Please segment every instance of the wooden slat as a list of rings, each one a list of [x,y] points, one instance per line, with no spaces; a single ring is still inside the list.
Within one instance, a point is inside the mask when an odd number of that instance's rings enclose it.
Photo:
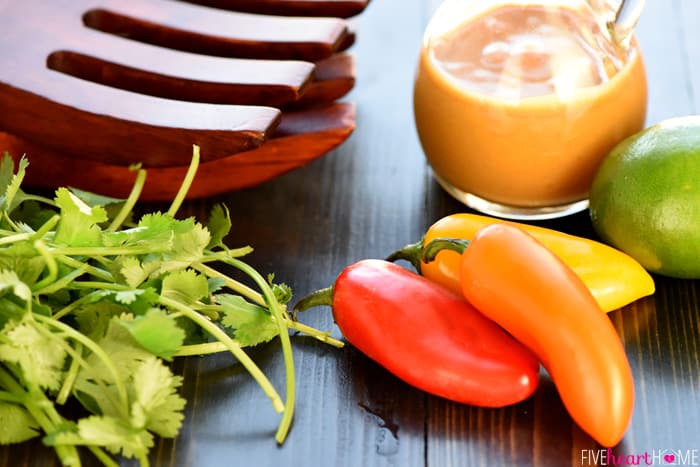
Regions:
[[[251,58],[296,59],[314,61],[330,56],[345,44],[349,33],[346,22],[337,18],[290,18],[229,12],[167,0],[132,0],[125,2],[118,0],[84,0],[75,3],[88,12],[83,17],[86,26],[141,41],[174,49],[219,56]],[[68,9],[75,10],[72,0],[56,0],[56,2],[65,2]]]
[[[192,3],[231,10],[263,14],[293,16],[321,16],[346,18],[360,14],[368,5],[369,0],[182,0]]]
[[[355,106],[348,103],[337,103],[308,110],[284,114],[277,131],[279,135],[269,140],[261,147],[201,164],[196,177],[188,193],[189,198],[208,197],[256,185],[303,166],[324,155],[347,139],[355,127]],[[46,189],[54,189],[60,186],[70,186],[115,197],[125,198],[130,193],[136,174],[127,167],[79,159],[74,156],[62,154],[0,132],[0,147],[5,148],[16,158],[26,154],[32,167],[27,173],[26,185]],[[148,169],[148,180],[140,197],[145,201],[168,201],[176,196],[180,182],[186,176],[188,160],[183,160],[183,164],[173,167],[152,167]]]
[[[299,100],[290,104],[287,108],[297,108],[301,109],[307,107],[314,106],[340,99],[352,90],[356,82],[355,75],[355,60],[354,56],[347,53],[339,53],[321,61],[316,62],[311,81],[304,91]]]
[[[45,80],[30,87],[26,83],[0,84],[0,129],[33,141],[41,141],[53,149],[88,159],[120,165],[129,165],[141,159],[148,166],[180,165],[189,159],[191,144],[200,144],[207,159],[214,159],[257,147],[264,142],[267,132],[277,124],[280,113],[277,109],[266,107],[217,106],[160,99],[119,90],[83,81],[55,72],[40,72],[33,75],[34,79],[44,76]]]
[[[48,45],[42,55],[48,55],[47,66],[51,69],[113,87],[159,97],[197,102],[252,105],[283,106],[297,100],[311,80],[314,64],[302,61],[222,58],[177,51],[133,41],[79,26],[74,30]]]

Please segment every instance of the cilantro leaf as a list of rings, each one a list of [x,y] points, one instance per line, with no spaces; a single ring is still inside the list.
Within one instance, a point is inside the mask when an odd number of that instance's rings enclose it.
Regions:
[[[228,209],[226,205],[220,204],[216,204],[212,209],[210,216],[207,223],[207,227],[211,235],[211,238],[207,248],[221,247],[225,248],[224,239],[229,233],[232,225]]]
[[[108,220],[106,212],[104,208],[100,206],[89,206],[66,188],[59,188],[56,192],[55,202],[60,209],[61,218],[58,224],[54,240],[56,243],[74,246],[101,246],[101,229],[97,224],[104,222]]]
[[[176,437],[185,416],[181,413],[185,405],[185,400],[177,394],[177,389],[182,385],[182,378],[174,375],[162,362],[154,357],[144,360],[136,370],[133,376],[133,387],[136,391],[135,399],[131,407],[132,425],[144,427],[157,434],[164,437]]]
[[[2,177],[2,189],[3,187],[2,197],[0,197],[0,206],[9,212],[13,210],[16,205],[16,201],[15,197],[19,194],[21,195],[20,184],[24,178],[26,169],[28,165],[28,161],[25,157],[21,157],[18,166],[17,173],[13,174],[14,166],[9,155],[5,153],[6,158],[10,158],[10,162],[8,162],[8,168],[5,168]],[[11,175],[8,180],[7,170],[9,170]]]
[[[165,214],[151,214],[143,217],[137,225],[152,228],[168,229],[172,236],[171,249],[158,255],[163,263],[159,269],[159,273],[183,269],[202,258],[204,251],[210,240],[210,235],[208,230],[191,218],[179,220]]]
[[[104,208],[110,219],[117,215],[124,203],[124,199],[106,196],[72,187],[69,187],[70,191],[81,200],[90,206],[100,206]]]
[[[136,314],[143,314],[151,308],[158,300],[159,296],[154,288],[150,287],[137,288],[126,290],[100,290],[92,294],[93,296],[93,302],[96,301],[108,299],[116,303],[125,307],[130,311]]]
[[[14,176],[14,160],[6,150],[3,154],[2,160],[0,162],[0,193],[2,194],[0,197],[0,208],[5,208],[6,195],[8,188]]]
[[[128,330],[132,337],[145,349],[153,354],[169,361],[181,347],[185,338],[185,332],[180,328],[175,320],[167,315],[162,309],[152,308],[144,316],[138,316],[132,320],[120,320],[119,323]]]
[[[0,271],[0,292],[9,291],[19,298],[27,302],[32,301],[32,292],[28,285],[21,280],[20,279],[15,271],[8,270]]]
[[[8,323],[21,321],[27,314],[26,303],[18,304],[14,296],[10,295],[4,297],[0,297],[0,329],[5,328]],[[0,336],[1,336],[4,331],[0,331]],[[1,355],[0,360],[2,360]]]
[[[45,443],[52,446],[67,445],[98,446],[104,446],[111,452],[116,454],[120,453],[125,457],[130,458],[137,457],[144,458],[154,443],[153,436],[147,430],[135,428],[125,420],[109,416],[94,415],[79,420],[75,429],[57,432],[44,438]]]
[[[208,284],[209,294],[213,294],[221,290],[226,286],[226,280],[220,277],[212,277],[207,279]]]
[[[184,304],[192,304],[206,297],[209,293],[209,286],[206,277],[190,269],[182,271],[174,272],[169,274],[163,279],[162,284],[161,295]]]
[[[249,303],[242,296],[227,294],[220,294],[216,296],[217,302],[221,305],[223,316],[221,323],[225,326],[234,329],[234,337],[244,346],[252,346],[269,341],[278,335],[279,331],[274,319],[266,309],[255,304]]]
[[[16,364],[22,369],[24,382],[43,388],[55,390],[60,387],[63,377],[63,368],[66,356],[65,343],[62,339],[55,335],[47,332],[41,333],[37,327],[41,326],[28,318],[20,322],[12,321],[7,323],[0,334],[0,354],[4,362]]]
[[[0,249],[0,270],[5,270],[12,271],[23,282],[32,286],[38,280],[45,267],[45,260],[39,255],[34,247],[28,243],[19,243]]]
[[[123,414],[124,407],[120,406],[113,374],[103,360],[91,353],[84,358],[89,366],[80,368],[74,386],[74,392],[83,405],[94,413],[118,417]],[[137,343],[125,327],[119,321],[128,319],[128,315],[123,315],[119,317],[112,317],[103,336],[95,341],[109,357],[118,372],[118,378],[123,382],[127,382],[141,362],[148,358],[152,357],[152,354]]]
[[[70,191],[89,206],[99,206],[106,207],[113,204],[120,205],[124,202],[124,199],[107,196],[79,189],[74,187],[69,187]]]
[[[140,265],[145,273],[148,267],[149,277],[153,278],[168,272],[185,269],[202,258],[211,237],[207,229],[192,218],[182,220],[176,219],[166,214],[158,213],[151,213],[142,217],[135,228],[115,233],[108,232],[103,235],[103,239],[106,245],[137,245],[150,248],[152,253],[140,257]],[[133,283],[140,277],[136,268],[136,263],[132,261],[128,264],[129,270],[123,272]],[[151,270],[151,265],[157,265],[156,270]]]
[[[138,245],[151,247],[154,252],[158,252],[170,250],[173,234],[172,228],[176,220],[162,214],[156,213],[152,213],[144,216],[138,224],[132,228],[114,232],[103,232],[103,241],[105,245],[111,246]]]
[[[271,286],[274,295],[277,302],[283,305],[287,303],[291,300],[293,295],[291,288],[287,284],[283,283],[274,283],[274,279],[275,277],[274,273],[270,273],[267,277],[268,284]]]
[[[135,256],[126,256],[117,261],[115,265],[119,268],[119,273],[123,278],[127,285],[133,288],[137,288],[160,268],[161,262],[157,260],[142,262]]]
[[[210,239],[209,231],[205,227],[198,223],[193,223],[192,228],[184,232],[179,232],[174,236],[172,253],[163,256],[165,260],[160,269],[161,273],[183,269],[198,261],[203,257],[205,249],[209,243]]]
[[[34,419],[25,408],[15,404],[0,401],[0,444],[10,444],[19,443],[33,438],[39,435],[40,428]]]
[[[93,340],[98,341],[106,335],[111,322],[114,317],[118,317],[127,311],[126,307],[109,300],[104,300],[100,301],[86,303],[79,307],[73,314],[76,328],[82,333]]]
[[[33,307],[32,294],[29,286],[20,279],[14,271],[6,270],[0,270],[0,327],[5,327],[11,321],[21,321]]]
[[[45,207],[33,199],[24,199],[24,196],[20,193],[15,199],[18,204],[21,198],[22,202],[12,209],[12,217],[16,224],[22,223],[30,227],[31,229],[36,230],[56,214],[55,210]]]

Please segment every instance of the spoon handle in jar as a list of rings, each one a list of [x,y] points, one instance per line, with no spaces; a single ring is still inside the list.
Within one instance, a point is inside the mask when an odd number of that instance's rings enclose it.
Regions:
[[[634,29],[641,15],[645,1],[643,0],[621,0],[620,4],[616,13],[613,29],[616,41],[626,48],[629,44]]]

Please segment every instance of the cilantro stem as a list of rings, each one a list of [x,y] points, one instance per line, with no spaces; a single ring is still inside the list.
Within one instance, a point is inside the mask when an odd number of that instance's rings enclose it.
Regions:
[[[286,324],[289,329],[295,330],[314,338],[322,342],[333,346],[337,348],[343,348],[345,343],[330,336],[330,332],[326,331],[320,331],[317,329],[299,322],[285,318]]]
[[[288,328],[300,332],[324,343],[341,349],[345,344],[341,341],[331,337],[327,331],[322,331],[307,325],[294,321],[285,318],[285,322]],[[226,351],[229,349],[222,343],[217,341],[201,344],[182,345],[174,357],[180,357],[212,354]],[[175,314],[170,315],[175,317]],[[237,341],[233,339],[235,343]]]
[[[34,287],[38,289],[44,288],[55,281],[58,275],[58,267],[55,259],[44,242],[39,239],[34,242],[33,246],[39,253],[44,260],[49,273],[41,280],[34,284]]]
[[[214,278],[214,277],[223,279],[227,287],[233,291],[249,299],[259,305],[266,306],[266,303],[264,297],[256,291],[242,283],[237,281],[209,266],[202,264],[196,264],[192,267],[210,277]],[[216,254],[216,256],[211,259],[221,261],[220,255]],[[223,257],[232,259],[234,258],[226,256]]]
[[[52,315],[52,319],[59,320],[61,319],[82,305],[83,303],[88,302],[101,292],[99,290],[87,294],[71,302],[67,305]]]
[[[125,285],[121,284],[108,282],[90,281],[80,281],[72,283],[74,288],[87,289],[109,290],[118,291],[123,291],[132,290],[131,288]]]
[[[80,362],[78,358],[73,357],[65,378],[61,387],[56,397],[56,402],[60,405],[65,404],[71,393],[74,384],[77,378],[80,367]],[[80,356],[83,347],[82,343],[77,342],[75,352]]]
[[[153,253],[168,252],[173,248],[166,242],[160,242],[158,243],[151,243],[146,246],[124,246],[112,247],[108,246],[86,247],[56,247],[52,249],[52,253],[61,255],[76,256],[103,257],[110,256],[144,255]]]
[[[170,207],[167,212],[167,214],[174,218],[176,214],[185,198],[187,193],[189,190],[194,179],[199,165],[200,157],[200,149],[198,145],[193,145],[193,151],[191,160],[188,169],[177,193]]]
[[[79,367],[82,367],[89,371],[93,367],[82,357],[82,350],[83,346],[80,342],[76,342],[76,347],[75,349],[65,341],[65,336],[59,334],[63,338],[62,342],[65,350],[73,360],[69,369],[71,372],[75,367],[75,375],[67,375],[61,388],[61,391],[68,391],[69,394],[78,375]],[[99,379],[94,382],[104,391],[105,398],[109,400],[114,406],[120,409],[123,413],[124,409],[120,404],[120,400],[115,401],[111,391],[108,391],[106,382]],[[37,329],[49,338],[54,335],[48,329],[44,328]],[[59,398],[61,396],[56,396],[56,403],[63,404]],[[62,424],[61,419],[55,423]],[[76,367],[73,363],[77,363]]]
[[[14,231],[19,231],[20,229],[11,217],[7,211],[4,211],[3,214],[4,217],[7,222]],[[6,198],[5,202],[8,204],[11,204],[7,198]]]
[[[23,399],[26,398],[26,391],[4,367],[0,365],[0,383],[9,391],[23,397]]]
[[[182,345],[175,355],[175,357],[205,355],[223,352],[229,350],[224,343],[218,341],[216,342],[212,342],[201,344]],[[234,338],[233,342],[237,342]]]
[[[109,231],[116,231],[128,217],[139,198],[145,183],[147,172],[143,169],[139,169],[130,193],[125,202],[106,230]]]
[[[257,382],[266,395],[271,399],[274,409],[278,412],[284,411],[285,407],[278,393],[268,379],[260,369],[247,354],[243,351],[242,347],[215,324],[200,314],[189,307],[175,300],[161,296],[158,301],[163,305],[181,312],[184,316],[194,322],[225,345],[230,352],[235,356]]]
[[[56,335],[60,335],[61,337],[62,346],[66,352],[73,360],[70,368],[76,362],[84,368],[90,370],[91,366],[82,356],[82,342],[76,342],[76,350],[66,342],[65,337],[69,338],[72,336],[65,333],[63,334],[53,334],[49,329],[42,327],[38,327],[37,331],[44,335],[46,339],[55,338]],[[105,392],[106,396],[115,406],[119,406],[120,401],[114,401],[111,392]],[[69,376],[65,376],[64,383],[61,388],[62,392],[66,386]],[[95,383],[106,390],[105,383],[98,381]],[[69,392],[72,386],[67,386]],[[60,404],[57,396],[56,402]],[[77,368],[75,377],[77,377]]]
[[[44,402],[51,403],[46,399],[44,398],[38,403],[28,401],[25,405],[25,407],[30,414],[46,434],[52,434],[56,428],[56,424],[52,422],[49,416],[45,414],[42,408]],[[55,445],[54,448],[60,460],[62,465],[67,466],[79,467],[81,464],[79,455],[76,447],[68,445]],[[59,424],[62,424],[62,420]]]
[[[0,390],[0,400],[4,401],[18,404],[22,404],[24,399],[11,392],[7,391]]]
[[[15,243],[23,241],[30,239],[32,234],[24,232],[22,233],[18,233],[0,238],[0,245],[3,245]]]
[[[119,399],[121,407],[125,415],[128,415],[128,398],[126,388],[113,361],[99,345],[83,334],[66,324],[53,318],[46,317],[35,313],[34,318],[38,321],[42,322],[47,325],[55,327],[71,338],[80,343],[94,354],[102,361],[107,369],[114,379],[114,383]]]
[[[197,304],[192,304],[192,309],[202,314],[208,318],[214,321],[220,321],[221,316],[219,312],[221,307],[214,305],[195,303]],[[173,315],[178,316],[177,313]]]
[[[54,430],[56,425],[52,418],[60,424],[64,421],[55,410],[53,404],[45,397],[44,393],[40,391],[36,391],[31,394],[20,385],[10,373],[8,373],[4,367],[0,366],[0,383],[7,389],[22,399],[22,404],[46,434],[51,434]],[[68,466],[80,466],[80,459],[76,448],[72,446],[55,446],[56,452],[60,459],[62,464]],[[50,411],[52,415],[46,414],[46,410]]]
[[[60,219],[60,215],[56,214],[50,218],[36,231],[32,234],[32,238],[39,240],[49,233],[58,223]]]
[[[214,251],[210,250],[209,251],[213,256],[208,258],[204,257],[202,262],[213,261],[219,261],[219,259],[215,256],[220,255],[224,255],[230,257],[243,257],[251,254],[254,250],[251,246],[247,245],[240,247],[231,249],[227,247],[223,250],[218,250]]]
[[[100,462],[101,461],[104,466],[109,467],[118,467],[120,465],[111,458],[100,448],[96,446],[86,446]]]
[[[83,274],[84,274],[87,268],[87,265],[84,265],[79,268],[72,271],[67,274],[54,282],[44,287],[37,290],[32,291],[34,296],[49,294],[53,293],[59,290],[68,286],[72,282]]]
[[[114,277],[110,272],[82,262],[73,258],[69,256],[61,255],[56,256],[56,260],[64,264],[73,268],[83,268],[85,272],[92,275],[104,280],[109,281],[114,281]]]
[[[36,201],[53,207],[57,206],[54,200],[40,195],[30,194],[25,192],[22,196],[22,202],[29,201]]]
[[[294,413],[296,385],[295,384],[295,374],[291,343],[287,326],[278,302],[271,288],[264,278],[252,267],[240,260],[235,258],[227,258],[223,255],[221,255],[226,263],[240,270],[249,276],[256,284],[260,289],[271,313],[274,317],[279,331],[279,335],[283,353],[286,371],[286,393],[285,408],[275,438],[278,444],[282,444],[287,435],[290,428]]]

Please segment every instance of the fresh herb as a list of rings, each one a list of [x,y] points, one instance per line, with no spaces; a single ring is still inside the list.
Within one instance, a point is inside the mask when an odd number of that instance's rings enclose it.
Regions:
[[[20,187],[29,163],[21,157],[16,168],[7,153],[0,164],[0,444],[18,443],[42,435],[44,444],[54,447],[62,465],[80,466],[79,446],[88,449],[106,466],[116,465],[113,455],[135,458],[144,466],[148,465],[148,454],[156,436],[175,438],[182,424],[185,401],[178,393],[183,378],[173,374],[167,363],[176,357],[228,351],[246,368],[282,416],[275,438],[281,444],[289,430],[294,410],[295,382],[289,330],[302,332],[337,347],[343,345],[325,333],[291,319],[284,306],[291,297],[289,286],[274,283],[274,276],[264,277],[240,258],[252,251],[251,247],[229,248],[223,243],[232,225],[226,206],[216,206],[205,226],[192,218],[175,218],[199,165],[199,150],[195,145],[190,169],[167,213],[151,212],[132,222],[133,210],[146,179],[146,171],[138,167],[132,193],[123,201],[66,188],[57,188],[54,199],[26,193]],[[264,343],[279,337],[287,374],[285,401],[243,348]],[[86,410],[82,418],[69,420],[57,410],[71,398]],[[232,266],[249,277],[256,289],[242,283],[215,269],[216,264]]]

